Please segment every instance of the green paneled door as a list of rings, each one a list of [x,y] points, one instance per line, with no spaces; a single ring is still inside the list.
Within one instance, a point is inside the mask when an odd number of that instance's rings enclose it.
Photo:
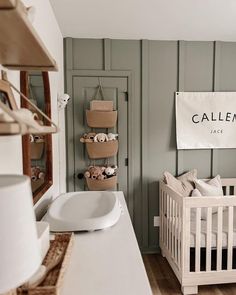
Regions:
[[[72,76],[73,106],[73,123],[68,129],[74,134],[71,134],[74,140],[74,177],[71,177],[70,181],[74,184],[70,186],[70,190],[80,191],[86,189],[85,180],[77,178],[78,174],[83,173],[89,165],[93,164],[94,162],[89,159],[84,144],[80,142],[80,137],[86,132],[94,131],[95,132],[103,132],[105,133],[110,132],[119,134],[119,151],[117,156],[109,159],[109,164],[117,164],[119,168],[118,173],[118,181],[117,190],[122,190],[127,198],[128,172],[127,162],[128,154],[128,133],[127,129],[128,115],[127,91],[128,83],[127,78],[115,77],[98,77]],[[112,100],[114,104],[114,108],[118,111],[118,118],[116,127],[109,129],[92,129],[87,126],[86,117],[86,109],[90,109],[90,102],[95,96],[97,88],[99,84],[99,79],[103,89],[105,100]],[[102,165],[106,163],[106,161],[102,159],[100,160],[94,160],[96,165]],[[100,92],[97,99],[102,99]]]

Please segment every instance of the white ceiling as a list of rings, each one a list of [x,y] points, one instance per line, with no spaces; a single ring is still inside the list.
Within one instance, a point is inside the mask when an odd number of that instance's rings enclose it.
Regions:
[[[236,0],[50,0],[63,35],[65,37],[90,38],[106,38],[129,39],[185,40],[215,40],[236,41]]]

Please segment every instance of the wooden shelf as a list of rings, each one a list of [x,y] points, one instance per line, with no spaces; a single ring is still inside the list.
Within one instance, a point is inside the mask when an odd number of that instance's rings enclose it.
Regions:
[[[2,0],[0,3],[0,64],[10,69],[21,70],[30,70],[53,71],[57,71],[57,66],[55,60],[51,56],[47,49],[44,45],[28,18],[26,9],[20,0]]]
[[[9,0],[11,1],[7,0],[1,0],[1,7],[6,8],[14,8],[16,4],[16,0]]]
[[[21,130],[20,124],[16,122],[10,123],[0,122],[0,135],[8,135],[27,134],[46,134],[57,133],[58,131],[56,127],[50,126],[44,126],[42,130],[40,131],[33,128],[26,126],[28,125],[23,124]]]

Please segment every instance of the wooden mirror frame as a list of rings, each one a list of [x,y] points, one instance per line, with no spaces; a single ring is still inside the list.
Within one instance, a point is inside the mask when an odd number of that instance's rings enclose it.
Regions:
[[[53,184],[53,177],[52,146],[52,136],[53,135],[49,134],[44,135],[45,139],[46,161],[45,181],[33,194],[33,201],[35,205],[37,202],[43,195]],[[23,173],[31,178],[31,152],[30,139],[30,135],[22,135],[22,143],[23,165]],[[42,75],[44,87],[45,109],[45,114],[51,119],[51,101],[50,88],[49,77],[48,72],[42,72]],[[28,80],[29,73],[25,71],[20,71],[20,88],[22,93],[28,97],[29,97],[29,93]],[[21,98],[21,107],[29,108],[29,104]]]

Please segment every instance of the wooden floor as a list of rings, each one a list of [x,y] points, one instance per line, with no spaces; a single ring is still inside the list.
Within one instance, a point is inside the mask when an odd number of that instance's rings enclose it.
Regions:
[[[148,255],[143,255],[143,259],[149,279],[152,290],[154,295],[167,295],[171,294],[172,295],[182,294],[181,292],[180,285],[172,270],[167,262],[165,258],[160,255],[156,254],[150,254]],[[219,295],[236,295],[236,284],[225,284],[223,285],[201,286],[199,288],[199,295],[210,295],[214,294]]]

